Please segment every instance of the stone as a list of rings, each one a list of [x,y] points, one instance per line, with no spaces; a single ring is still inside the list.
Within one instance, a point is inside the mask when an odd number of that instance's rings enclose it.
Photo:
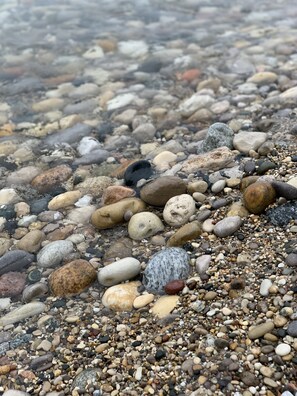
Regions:
[[[242,223],[242,219],[238,216],[233,216],[231,217],[227,217],[215,224],[214,230],[213,230],[215,234],[216,235],[221,238],[223,238],[231,235],[235,233],[240,227]]]
[[[203,153],[211,151],[219,147],[227,147],[232,150],[233,146],[233,141],[234,133],[232,129],[228,126],[226,124],[217,122],[211,125],[208,130],[206,137],[203,142],[200,148],[199,147],[199,152]]]
[[[281,103],[294,103],[297,99],[297,86],[290,88],[280,94],[279,96]]]
[[[243,371],[241,374],[241,381],[247,386],[257,386],[259,383],[259,379],[252,373],[248,371]]]
[[[206,195],[198,192],[194,192],[192,196],[193,196],[194,200],[197,202],[203,203],[207,198]]]
[[[3,275],[4,273],[16,271],[20,271],[26,268],[32,263],[34,259],[33,255],[25,251],[21,250],[14,250],[6,253],[0,258],[0,275]]]
[[[153,160],[153,164],[155,165],[157,171],[162,172],[160,171],[165,171],[171,168],[175,163],[177,159],[177,155],[169,151],[162,151],[162,152],[155,156]]]
[[[132,254],[132,250],[133,244],[131,240],[131,239],[123,237],[115,241],[106,251],[104,255],[104,259],[106,260],[110,259],[121,258],[130,257]]]
[[[291,347],[290,345],[285,343],[282,343],[276,346],[278,347],[275,348],[275,352],[277,355],[282,357],[288,355],[291,351]]]
[[[135,103],[136,99],[137,101],[137,97],[135,94],[129,93],[125,93],[116,96],[108,101],[107,104],[107,110],[109,111],[113,111],[129,105]]]
[[[44,283],[40,282],[36,282],[38,283],[35,283],[26,287],[23,291],[22,296],[22,300],[27,303],[28,302],[29,302],[36,298],[44,296],[48,293],[48,286]]]
[[[40,169],[34,166],[28,166],[19,169],[11,173],[7,176],[6,183],[7,186],[18,185],[26,185],[30,184],[33,179],[40,173]]]
[[[74,191],[69,191],[58,195],[53,198],[48,204],[48,209],[51,210],[57,210],[71,206],[80,198],[81,198],[82,194],[81,192],[77,190],[72,190]]]
[[[51,242],[44,246],[37,255],[37,263],[39,267],[46,268],[51,268],[55,267],[60,264],[65,256],[73,252],[74,247],[72,241],[66,241],[60,240],[62,241],[57,241]]]
[[[170,314],[174,309],[176,307],[179,300],[179,297],[175,295],[171,295],[173,296],[163,296],[161,297],[157,300],[152,308],[151,312],[159,318],[163,318]]]
[[[156,179],[146,184],[141,188],[140,192],[140,196],[143,201],[150,205],[155,206],[164,206],[168,200],[174,196],[184,194],[187,188],[186,184],[181,178],[174,176],[164,176]]]
[[[283,227],[287,225],[290,221],[295,220],[297,219],[297,202],[289,202],[289,203],[267,210],[266,214],[269,220],[272,224],[276,226]]]
[[[207,218],[202,224],[202,229],[203,231],[208,233],[212,233],[215,227],[214,220],[211,218]]]
[[[198,181],[190,182],[188,185],[188,191],[190,194],[194,194],[195,192],[202,193],[202,194],[206,192],[208,188],[208,183],[202,180],[196,180]],[[181,193],[183,193],[182,191]],[[178,195],[180,195],[179,193]]]
[[[46,306],[44,303],[40,302],[31,302],[13,310],[0,318],[0,326],[5,326],[7,325],[16,323],[21,321],[27,318],[32,316],[37,315],[45,311]]]
[[[0,190],[0,205],[7,205],[16,203],[21,201],[21,199],[15,190],[16,189],[10,188],[4,188]]]
[[[225,188],[226,184],[226,180],[219,180],[217,181],[212,185],[211,190],[214,194],[217,194],[221,192]]]
[[[154,294],[151,294],[147,293],[149,294],[144,294],[137,297],[135,299],[133,303],[133,307],[136,309],[142,308],[146,306],[152,302],[153,302],[154,298]]]
[[[33,104],[32,106],[32,110],[35,112],[45,113],[52,110],[61,109],[65,104],[63,99],[59,98],[50,98]]]
[[[114,185],[115,186],[110,186],[105,189],[102,196],[102,204],[105,205],[109,205],[117,202],[125,198],[132,197],[136,195],[135,190],[132,189],[124,186],[120,186]]]
[[[83,155],[89,154],[94,150],[101,148],[101,145],[98,140],[93,137],[89,136],[86,136],[82,138],[77,147],[77,150],[80,155],[81,156],[85,156]]]
[[[106,290],[102,298],[102,302],[104,306],[114,311],[119,312],[130,312],[133,308],[133,303],[135,299],[139,294],[138,292],[138,288],[142,283],[136,281],[123,284],[119,284],[111,287]]]
[[[173,295],[177,294],[181,291],[182,291],[185,285],[185,282],[182,280],[172,280],[165,285],[164,288],[165,293],[169,295]]]
[[[272,283],[270,279],[265,279],[261,282],[260,289],[260,295],[263,296],[268,296],[269,294],[269,290],[272,285]]]
[[[202,228],[200,223],[198,221],[194,221],[184,225],[180,228],[171,236],[167,242],[167,247],[181,246],[190,241],[196,239],[200,236],[202,232]]]
[[[256,73],[247,80],[249,82],[254,83],[258,85],[265,85],[270,84],[276,81],[278,77],[276,73],[266,71],[264,72],[260,72]]]
[[[29,393],[25,392],[26,391],[21,391],[13,389],[9,389],[5,391],[2,396],[30,396]]]
[[[235,155],[229,148],[225,147],[220,147],[207,153],[197,155],[193,155],[187,160],[184,163],[181,170],[187,174],[194,173],[201,170],[208,170],[217,171],[224,168],[231,167],[234,165],[234,161]]]
[[[244,218],[248,216],[249,216],[249,212],[241,202],[233,202],[230,207],[227,213],[227,217],[240,216],[238,217]]]
[[[126,56],[133,58],[138,58],[142,57],[147,54],[149,49],[147,44],[145,41],[141,40],[129,40],[125,41],[120,41],[118,44],[118,48],[120,53]]]
[[[77,142],[77,141],[85,136],[87,136],[91,133],[92,129],[91,125],[87,125],[82,123],[75,123],[77,124],[71,126],[56,133],[48,135],[44,140],[45,145],[53,146],[57,144],[66,143],[71,144]]]
[[[146,179],[150,178],[153,174],[153,170],[149,161],[145,160],[140,160],[134,162],[128,166],[124,174],[124,178],[126,186],[136,186],[138,181],[142,179]]]
[[[7,238],[0,238],[0,257],[2,257],[6,252],[7,254],[7,252],[12,244],[12,240]],[[1,259],[0,261],[1,263]]]
[[[121,259],[110,264],[99,270],[98,275],[98,282],[104,286],[112,286],[133,278],[137,276],[140,272],[141,268],[140,262],[136,259],[132,257],[128,257]]]
[[[195,267],[199,275],[205,274],[207,271],[209,267],[211,260],[211,256],[209,255],[203,255],[197,258],[195,263]]]
[[[24,273],[14,272],[8,272],[0,276],[0,298],[7,297],[15,297],[22,293],[23,290],[25,286],[26,280],[26,276]]]
[[[97,276],[97,272],[90,263],[85,260],[79,259],[70,262],[66,264],[52,272],[49,278],[49,285],[53,295],[61,297],[65,296],[69,296],[81,293],[83,290],[96,280]]]
[[[173,280],[181,280],[185,279],[189,276],[190,270],[189,262],[189,258],[185,250],[178,248],[174,247],[170,247],[160,251],[153,256],[149,261],[144,272],[143,277],[143,284],[147,291],[158,294],[164,294],[164,286],[168,283]]]
[[[93,213],[91,217],[91,221],[94,226],[99,229],[104,229],[111,228],[119,224],[123,223],[126,219],[128,215],[132,215],[145,210],[146,206],[144,202],[137,198],[126,198],[114,204],[105,206],[97,210]]]
[[[252,340],[254,340],[260,338],[266,334],[271,332],[274,328],[274,324],[272,321],[268,321],[259,325],[253,326],[248,332],[248,337]]]
[[[88,369],[84,369],[78,374],[77,374],[72,383],[72,389],[76,389],[77,388],[81,391],[85,391],[91,384],[91,386],[97,384],[98,378],[98,374],[100,373],[100,369],[92,368],[86,368]]]
[[[215,102],[214,98],[209,95],[203,95],[199,93],[196,93],[192,95],[192,96],[181,103],[178,110],[184,118],[185,117],[189,117],[193,114],[199,110],[204,108],[208,108]]]
[[[162,222],[158,216],[153,213],[149,212],[141,212],[133,215],[130,220],[128,226],[128,232],[131,239],[136,240],[140,240],[148,238],[154,235],[163,230],[164,230],[164,226]]]
[[[67,219],[75,223],[76,224],[88,224],[90,221],[92,215],[95,211],[96,210],[96,206],[92,205],[87,205],[87,206],[76,208],[69,211],[67,215]]]
[[[277,196],[279,197],[283,197],[288,200],[296,200],[297,198],[297,188],[288,183],[277,181],[274,180],[270,182],[275,191]]]
[[[290,337],[296,337],[297,339],[297,320],[295,320],[291,322],[288,326],[287,331],[288,335],[292,336]]]
[[[145,123],[140,125],[136,128],[134,130],[132,133],[132,138],[133,136],[136,140],[137,141],[141,143],[150,142],[154,138],[156,131],[156,129],[153,124],[149,123]]]
[[[243,194],[243,202],[246,208],[252,213],[256,214],[260,214],[264,212],[267,207],[275,201],[276,194],[274,189],[270,183],[257,181],[256,183],[253,183],[246,188]]]
[[[110,152],[106,150],[100,148],[92,151],[88,154],[83,155],[82,157],[78,158],[73,161],[73,166],[81,165],[96,164],[100,164],[105,161],[109,156],[110,158]]]
[[[45,233],[39,230],[33,230],[31,231],[30,231],[22,238],[17,242],[16,246],[18,249],[26,251],[30,253],[36,253],[40,248],[42,242],[45,238]]]
[[[168,224],[172,226],[180,226],[186,223],[195,212],[196,208],[194,199],[190,195],[186,194],[180,194],[182,195],[175,196],[169,199],[166,204],[163,211],[163,215],[164,221]]]
[[[233,146],[238,150],[243,153],[247,154],[252,150],[256,151],[267,139],[267,134],[263,132],[247,132],[243,131],[245,132],[238,132],[234,137],[233,142]]]
[[[41,173],[34,178],[31,182],[32,187],[39,191],[41,193],[51,192],[53,188],[61,186],[63,182],[69,179],[72,173],[72,169],[66,165],[60,165],[55,167]]]

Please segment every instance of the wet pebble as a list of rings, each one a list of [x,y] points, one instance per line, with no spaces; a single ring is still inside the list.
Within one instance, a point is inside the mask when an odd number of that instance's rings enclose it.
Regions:
[[[238,216],[234,216],[232,217],[228,217],[222,220],[217,223],[216,224],[213,231],[218,237],[223,238],[231,235],[235,233],[240,227],[242,223],[242,219]]]
[[[114,262],[110,264],[99,270],[98,275],[98,279],[99,283],[105,286],[112,286],[135,277],[139,274],[141,268],[140,266],[140,262],[136,259],[132,257],[127,257],[120,260]]]
[[[55,241],[51,242],[42,248],[37,255],[37,263],[40,267],[45,268],[51,267],[51,268],[55,267],[60,264],[65,256],[73,251],[74,247],[72,241]]]

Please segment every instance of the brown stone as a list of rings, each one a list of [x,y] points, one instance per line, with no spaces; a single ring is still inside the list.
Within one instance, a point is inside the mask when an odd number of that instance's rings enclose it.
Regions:
[[[25,286],[26,280],[26,276],[24,273],[14,272],[9,272],[5,274],[3,274],[0,278],[0,297],[13,297],[17,296],[22,293],[23,290]]]
[[[170,198],[174,196],[179,195],[186,193],[187,187],[186,183],[180,178],[175,176],[163,176],[165,177],[160,177],[147,184],[141,189],[140,194],[141,199],[145,202],[150,205],[157,206],[164,206]]]
[[[231,282],[231,289],[236,290],[240,290],[245,288],[245,280],[242,278],[239,277],[234,279]]]
[[[256,214],[260,214],[264,212],[267,207],[275,201],[276,195],[274,188],[269,183],[265,182],[256,182],[247,187],[243,195],[243,201],[246,208],[252,213]]]
[[[164,286],[165,293],[169,295],[173,295],[177,294],[182,290],[183,290],[185,283],[183,280],[173,280],[169,282]]]
[[[44,240],[45,236],[44,232],[43,232],[39,230],[33,230],[28,232],[25,236],[23,236],[21,240],[17,242],[16,247],[21,250],[24,250],[30,253],[36,253],[40,248],[42,241]]]
[[[119,258],[131,257],[132,255],[132,251],[133,243],[131,239],[123,237],[116,241],[109,247],[105,253],[104,258],[105,260]]]
[[[75,227],[71,224],[70,224],[60,228],[60,227],[53,231],[47,234],[47,240],[51,241],[63,240],[65,239],[72,234]]]
[[[107,205],[115,203],[125,198],[131,197],[135,195],[136,194],[134,190],[128,187],[114,185],[116,186],[111,186],[107,187],[103,193],[102,198],[102,203],[103,205]]]
[[[167,246],[181,246],[185,244],[185,243],[189,241],[197,238],[201,235],[202,231],[201,225],[198,221],[194,221],[184,225],[180,228],[171,236],[167,242]]]
[[[72,169],[66,165],[61,165],[45,171],[34,178],[31,183],[32,187],[42,193],[49,192],[55,187],[61,186],[62,183],[68,179],[69,179],[72,173]]]
[[[228,167],[232,167],[234,164],[235,153],[228,148],[223,146],[213,150],[204,154],[194,155],[184,162],[182,169],[182,171],[188,174],[196,172],[203,169],[211,170],[216,171]]]
[[[64,265],[60,268],[56,270],[50,275],[49,282],[50,288],[52,292],[55,296],[68,296],[77,294],[81,293],[84,289],[96,280],[97,276],[97,272],[90,263],[85,260],[78,259]]]
[[[240,186],[240,190],[243,192],[248,186],[256,182],[259,178],[259,176],[247,176],[249,177],[244,177],[241,182]]]

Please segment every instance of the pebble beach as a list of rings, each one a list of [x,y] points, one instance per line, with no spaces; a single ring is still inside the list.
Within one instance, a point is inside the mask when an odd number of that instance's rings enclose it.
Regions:
[[[297,396],[297,91],[297,5],[295,0],[244,0],[108,0],[2,0],[0,6],[0,394],[6,396],[254,396]]]

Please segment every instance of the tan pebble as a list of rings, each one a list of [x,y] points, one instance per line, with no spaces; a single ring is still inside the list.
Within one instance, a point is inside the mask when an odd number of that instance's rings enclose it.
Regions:
[[[162,318],[168,315],[176,306],[179,300],[179,297],[175,295],[171,295],[173,296],[163,296],[158,299],[155,303],[152,309],[152,313],[160,318]]]
[[[272,377],[272,376],[274,372],[275,371],[271,368],[266,366],[262,366],[260,369],[261,374],[266,377],[270,377],[268,378]]]
[[[227,179],[226,183],[228,187],[232,188],[237,187],[240,185],[241,181],[241,179],[237,178],[229,178],[231,179]]]
[[[134,308],[137,309],[144,307],[149,304],[154,300],[154,295],[152,294],[145,294],[140,296],[139,296],[134,300],[133,305]]]
[[[206,377],[202,375],[198,377],[198,382],[201,386],[202,385],[207,381],[207,377]]]
[[[227,213],[227,216],[230,217],[235,216],[239,216],[242,218],[247,217],[249,214],[248,210],[247,210],[241,202],[234,202],[230,207],[230,208]]]
[[[81,191],[75,190],[77,191],[69,191],[58,195],[53,198],[48,204],[48,209],[51,210],[56,210],[70,206],[74,204],[82,195]]]
[[[96,353],[101,353],[109,348],[109,344],[108,343],[104,343],[99,345],[95,348]]]
[[[14,370],[16,367],[10,364],[5,364],[7,365],[1,365],[0,368],[0,375],[5,375],[9,373],[10,373],[10,371]]]
[[[269,288],[269,294],[277,294],[278,292],[278,286],[274,284]]]
[[[21,250],[24,250],[30,253],[35,253],[40,249],[42,241],[45,239],[45,233],[41,231],[36,229],[36,230],[29,231],[25,236],[23,236],[21,240],[17,242],[16,247]]]
[[[284,317],[280,315],[277,315],[273,320],[274,323],[276,327],[281,327],[285,326],[288,320]]]
[[[202,231],[202,229],[201,224],[197,221],[193,221],[193,222],[185,224],[180,228],[171,236],[167,242],[167,246],[171,247],[174,246],[181,246],[185,244],[187,242],[197,238],[201,235]]]
[[[32,371],[28,370],[23,370],[18,373],[21,377],[23,377],[24,378],[32,381],[33,380],[37,377],[36,376]]]
[[[29,214],[30,212],[30,206],[25,202],[20,202],[15,204],[14,209],[16,213],[17,217],[21,217]]]
[[[108,288],[105,292],[102,298],[102,302],[105,307],[109,308],[114,311],[121,312],[125,312],[133,310],[133,303],[135,299],[138,295],[138,287],[140,286],[140,282],[136,281],[134,282],[130,282],[123,284],[116,285]]]
[[[68,323],[75,323],[80,321],[80,317],[78,316],[69,316],[65,318],[65,321]]]
[[[217,293],[213,291],[209,291],[205,294],[204,299],[205,300],[212,300],[216,298],[217,297]]]
[[[266,333],[263,338],[267,341],[273,342],[277,342],[278,341],[278,337],[273,334],[269,333]]]

